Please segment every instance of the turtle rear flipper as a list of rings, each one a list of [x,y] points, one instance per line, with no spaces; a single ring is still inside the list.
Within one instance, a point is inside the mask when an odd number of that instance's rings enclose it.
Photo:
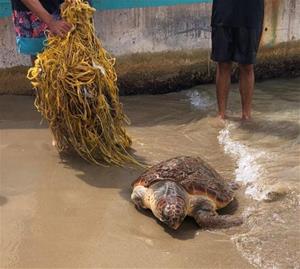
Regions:
[[[218,215],[216,212],[212,211],[208,211],[200,210],[196,212],[195,212],[193,217],[194,217],[197,223],[200,227],[207,228],[227,228],[241,225],[243,222],[242,218],[237,217],[229,215]]]

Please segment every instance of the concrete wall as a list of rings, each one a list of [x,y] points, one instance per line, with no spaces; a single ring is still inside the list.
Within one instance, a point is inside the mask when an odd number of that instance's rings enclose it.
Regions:
[[[210,47],[210,20],[211,4],[197,4],[178,6],[173,6],[149,8],[129,9],[114,11],[107,11],[96,13],[95,20],[99,36],[107,47],[114,53],[119,54],[125,54],[139,52],[155,52],[169,50],[191,49],[200,47],[205,48]],[[108,25],[107,21],[111,21]]]
[[[95,23],[98,35],[102,40],[106,48],[113,53],[117,55],[129,54],[139,52],[152,52],[182,50],[188,50],[198,48],[210,48],[210,25],[211,3],[197,3],[199,4],[180,5],[153,7],[142,8],[118,9],[98,11],[95,16]],[[264,45],[273,46],[281,42],[286,42],[300,39],[300,0],[266,0],[265,28],[262,44]],[[1,47],[0,56],[0,68],[30,64],[28,57],[23,57],[16,53],[15,44],[15,37],[12,24],[10,17],[0,19],[0,43]]]
[[[121,94],[164,93],[179,90],[203,83],[215,82],[215,66],[210,59],[210,21],[212,0],[92,0],[100,10],[95,13],[95,23],[97,33],[107,50],[118,56],[116,67],[118,75],[118,83]],[[265,0],[265,20],[261,46],[255,68],[256,79],[300,76],[300,5],[300,0]],[[33,94],[33,90],[26,76],[30,58],[17,54],[15,46],[15,35],[10,17],[1,18],[1,3],[9,0],[0,0],[0,94]],[[238,69],[234,69],[232,78],[235,82],[238,78]],[[6,15],[10,13],[9,6],[6,10]]]
[[[263,37],[263,45],[273,46],[281,42],[286,42],[298,40],[300,39],[300,0],[265,0],[265,29]]]

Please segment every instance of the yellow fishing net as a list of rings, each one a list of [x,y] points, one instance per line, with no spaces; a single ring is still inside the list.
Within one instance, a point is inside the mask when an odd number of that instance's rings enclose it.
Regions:
[[[127,162],[136,162],[134,158],[127,152],[127,148],[131,146],[131,141],[125,131],[124,126],[128,121],[122,110],[122,106],[119,101],[118,89],[116,84],[117,76],[114,67],[115,60],[105,50],[96,36],[93,21],[93,16],[95,9],[83,0],[66,0],[62,7],[61,14],[63,19],[73,25],[73,29],[64,38],[49,35],[45,51],[37,56],[34,67],[30,68],[28,72],[28,77],[37,93],[35,104],[37,108],[48,121],[60,151],[75,150],[80,156],[89,161],[98,164],[106,163],[110,164],[121,165]]]

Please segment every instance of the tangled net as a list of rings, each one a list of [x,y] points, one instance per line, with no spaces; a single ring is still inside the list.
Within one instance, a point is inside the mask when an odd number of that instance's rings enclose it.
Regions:
[[[110,164],[121,165],[127,162],[138,163],[127,151],[131,144],[131,140],[125,131],[124,126],[129,121],[123,112],[122,106],[119,101],[119,92],[116,84],[117,76],[114,67],[115,60],[105,50],[96,36],[93,21],[94,8],[84,1],[80,0],[73,0],[63,3],[61,13],[63,19],[74,26],[65,38],[49,35],[45,51],[37,56],[34,67],[30,68],[27,76],[37,93],[35,105],[49,124],[57,144],[59,151],[74,150],[85,160],[98,164]]]

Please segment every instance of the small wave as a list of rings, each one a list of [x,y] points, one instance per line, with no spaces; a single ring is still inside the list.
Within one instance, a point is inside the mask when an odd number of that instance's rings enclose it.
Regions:
[[[262,200],[265,198],[266,194],[263,188],[260,184],[259,180],[263,173],[263,167],[256,160],[266,154],[262,151],[260,151],[251,149],[245,145],[238,141],[233,140],[231,137],[231,132],[236,128],[236,124],[230,123],[226,124],[225,128],[220,131],[218,138],[219,143],[224,146],[225,153],[231,155],[236,160],[236,164],[237,168],[235,170],[235,180],[241,182],[246,185],[246,189],[245,193],[251,197],[256,200]]]
[[[268,260],[263,258],[261,252],[261,247],[263,243],[260,239],[254,236],[250,236],[247,234],[240,234],[242,235],[237,235],[232,237],[233,243],[234,241],[236,245],[238,250],[242,253],[243,257],[247,259],[252,265],[258,268],[271,269],[278,269],[281,267],[273,261],[275,260]]]
[[[200,110],[205,110],[207,109],[215,106],[215,101],[205,92],[200,92],[197,90],[191,90],[187,92],[187,97],[189,97],[189,100],[191,104],[195,109]]]

